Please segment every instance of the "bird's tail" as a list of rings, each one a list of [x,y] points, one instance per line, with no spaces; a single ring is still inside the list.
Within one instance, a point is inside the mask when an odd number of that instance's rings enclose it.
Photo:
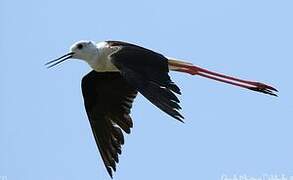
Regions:
[[[168,62],[169,70],[182,72],[187,73],[193,75],[198,75],[207,78],[226,83],[230,84],[244,88],[255,91],[275,96],[277,96],[276,92],[278,92],[279,91],[275,88],[271,86],[267,85],[263,83],[253,81],[249,81],[218,73],[196,66],[191,63],[172,58],[168,58]]]

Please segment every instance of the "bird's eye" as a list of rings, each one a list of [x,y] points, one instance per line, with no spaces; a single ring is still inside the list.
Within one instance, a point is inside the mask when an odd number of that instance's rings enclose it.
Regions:
[[[83,45],[82,44],[78,44],[77,46],[77,50],[78,48],[79,50],[83,48]]]

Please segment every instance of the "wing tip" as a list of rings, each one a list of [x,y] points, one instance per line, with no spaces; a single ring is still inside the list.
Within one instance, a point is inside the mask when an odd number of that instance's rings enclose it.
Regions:
[[[180,115],[178,111],[178,114],[174,116],[171,116],[180,122],[183,123],[185,123],[184,118],[181,114]]]
[[[111,178],[112,180],[113,178],[113,174],[112,169],[108,166],[106,166],[106,169],[108,173]]]

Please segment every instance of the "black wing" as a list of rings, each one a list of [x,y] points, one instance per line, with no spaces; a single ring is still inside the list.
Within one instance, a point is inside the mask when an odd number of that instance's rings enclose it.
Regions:
[[[182,121],[183,117],[178,111],[180,108],[179,104],[179,100],[173,92],[180,94],[180,90],[171,80],[168,74],[169,70],[168,65],[168,59],[162,55],[150,50],[132,44],[116,41],[108,41],[108,44],[113,47],[117,46],[118,50],[113,53],[109,56],[112,62],[120,71],[122,75],[126,80],[130,84],[140,92],[144,96],[151,102],[156,106],[177,120]]]
[[[112,177],[112,170],[116,171],[116,163],[118,163],[118,154],[121,154],[121,147],[124,143],[124,138],[121,128],[127,133],[130,133],[130,129],[133,125],[131,117],[129,116],[133,101],[137,94],[136,90],[129,86],[119,72],[104,72],[100,73],[92,71],[82,79],[82,91],[86,110],[90,123],[95,140],[106,168],[110,176]]]

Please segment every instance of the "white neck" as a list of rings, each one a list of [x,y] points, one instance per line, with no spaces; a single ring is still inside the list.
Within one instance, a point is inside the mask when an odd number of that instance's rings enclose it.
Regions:
[[[115,49],[109,47],[107,43],[105,42],[96,43],[97,53],[93,53],[85,59],[88,63],[95,71],[100,72],[115,72],[119,71],[112,63],[109,59],[108,57]]]

